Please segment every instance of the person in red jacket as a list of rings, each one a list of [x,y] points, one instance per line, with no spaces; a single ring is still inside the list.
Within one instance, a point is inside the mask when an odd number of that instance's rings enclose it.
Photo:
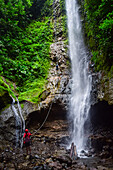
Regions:
[[[30,142],[31,138],[30,140],[31,133],[27,131],[29,130],[27,129],[25,129],[25,132],[23,136],[23,141],[25,145],[26,149],[26,151],[27,155],[29,150],[31,156],[31,151],[30,144],[31,140]]]

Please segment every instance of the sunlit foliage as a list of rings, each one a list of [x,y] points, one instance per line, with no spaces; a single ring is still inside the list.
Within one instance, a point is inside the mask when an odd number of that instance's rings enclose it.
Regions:
[[[49,48],[53,38],[52,37],[53,35],[51,18],[46,17],[47,9],[46,11],[47,7],[50,11],[50,6],[49,1],[40,1],[41,4],[38,4],[37,8],[41,8],[41,13],[39,13],[35,19],[33,16],[32,9],[34,9],[33,5],[35,1],[29,0],[0,0],[0,75],[11,81],[16,83],[16,86],[19,94],[22,92],[29,90],[30,85],[31,83],[34,89],[33,81],[35,85],[36,83],[39,91],[40,88],[40,92],[45,83],[50,65],[49,52]],[[26,84],[30,84],[28,88],[25,88]],[[48,5],[44,10],[44,6],[47,5],[48,3]],[[43,11],[43,16],[42,13],[42,9]],[[43,4],[42,6],[39,5]],[[39,82],[41,81],[42,83]]]
[[[112,39],[113,35],[113,0],[97,0],[99,1],[91,0],[84,0],[85,16],[85,31],[87,34],[87,40],[89,44],[93,54],[94,54],[93,57],[94,62],[95,62],[98,69],[106,69],[110,70],[110,69],[113,64],[113,43]]]

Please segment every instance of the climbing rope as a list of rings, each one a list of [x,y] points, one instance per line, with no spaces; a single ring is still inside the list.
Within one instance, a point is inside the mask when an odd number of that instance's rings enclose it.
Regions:
[[[41,128],[37,128],[39,129],[36,131],[38,131],[42,128],[46,121],[49,115],[53,102],[52,102],[50,106],[47,114],[45,119],[40,127]]]
[[[56,15],[54,7],[55,9],[55,0],[53,0],[53,13],[54,25],[54,29],[55,41],[56,43]],[[36,131],[38,131],[42,128],[46,121],[49,115],[53,102],[52,102],[49,108],[49,110],[44,121],[40,127],[41,128],[37,128],[39,129]],[[57,57],[56,60],[58,60]]]

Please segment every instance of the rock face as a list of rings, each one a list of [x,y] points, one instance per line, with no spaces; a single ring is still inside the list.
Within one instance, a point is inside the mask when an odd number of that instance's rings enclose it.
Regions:
[[[11,98],[8,93],[9,92],[5,92],[4,90],[4,94],[0,95],[0,109],[1,109],[5,107],[9,104],[11,104],[12,99]]]
[[[63,32],[61,18],[60,16],[61,12],[59,1],[55,1],[54,4],[54,13],[56,17],[54,19],[54,31],[55,41],[50,47],[51,66],[48,77],[48,82],[45,89],[46,89],[40,96],[40,103],[36,104],[31,103],[26,101],[23,102],[19,105],[22,105],[22,114],[24,118],[26,121],[27,125],[29,125],[30,119],[34,119],[33,116],[39,117],[39,115],[43,112],[45,117],[45,115],[52,104],[54,104],[53,112],[54,114],[56,109],[57,110],[57,107],[62,108],[58,111],[62,114],[60,111],[61,109],[63,113],[67,111],[68,107],[67,106],[69,102],[70,93],[71,87],[71,81],[69,67],[69,58],[67,52],[68,46],[64,44],[65,40],[63,36]],[[15,119],[11,104],[9,107],[3,111],[3,109],[0,116],[0,126],[1,130],[0,131],[0,138],[3,140],[13,141],[15,137]],[[14,104],[14,105],[19,115],[19,112],[17,104]],[[7,133],[8,135],[5,133],[4,129],[8,129]],[[56,27],[56,22],[58,22],[57,26]],[[10,136],[7,138],[5,137]],[[10,103],[12,102],[11,100]],[[55,107],[56,104],[56,108]]]
[[[0,116],[0,142],[4,142],[4,140],[9,141],[10,141],[14,140],[15,132],[15,128],[14,130],[15,125],[14,116],[13,112],[11,108],[11,105],[10,107],[4,110]]]
[[[107,101],[108,103],[108,104],[112,105],[110,104],[113,104],[113,78],[109,78],[103,73],[101,73],[101,76],[99,78],[100,81],[98,91],[98,99]]]
[[[113,78],[109,78],[106,73],[105,74],[103,70],[103,72],[101,71],[97,73],[96,72],[92,72],[92,100],[91,102],[93,106],[94,104],[99,102],[100,101],[104,101],[108,102],[109,105],[113,105]]]
[[[109,77],[107,72],[100,70],[99,72],[95,72],[94,64],[92,64],[90,65],[89,66],[92,72],[93,81],[92,94],[92,105],[98,102],[99,101],[107,101],[109,105],[113,105],[113,78],[112,73],[108,73],[110,74],[111,74]],[[79,13],[80,11],[82,22],[82,27],[84,31],[84,38],[85,36],[84,40],[87,45],[87,46],[89,49],[93,48],[94,44],[90,42],[94,42],[91,40],[89,41],[90,38],[88,38],[88,31],[85,25],[87,25],[88,24],[86,20],[87,20],[86,13],[84,9],[84,0],[78,0],[78,2],[80,6]]]
[[[63,41],[60,40],[60,41],[53,43],[50,48],[51,50],[51,67],[48,78],[48,84],[46,85],[46,89],[40,97],[41,98],[41,102],[38,104],[34,104],[26,101],[20,104],[24,105],[23,106],[22,111],[23,116],[26,121],[30,113],[30,118],[33,112],[38,114],[42,111],[40,110],[48,110],[48,107],[49,109],[51,103],[57,103],[56,107],[58,107],[58,105],[66,111],[68,107],[67,108],[67,103],[69,103],[70,92],[71,88],[70,89],[71,84],[70,73],[67,64],[68,57],[66,52],[67,48]],[[8,129],[8,132],[6,133],[10,134],[8,140],[10,141],[14,139],[15,123],[14,114],[11,105],[8,108],[1,112],[0,119],[1,134],[0,132],[1,139],[5,139],[7,140],[3,131],[1,130],[5,129]],[[58,63],[58,68],[56,68],[56,66]],[[17,108],[17,104],[15,104],[16,109]]]
[[[47,105],[48,103],[54,99],[54,101],[59,100],[59,102],[65,105],[65,108],[67,104],[69,99],[70,91],[71,90],[70,87],[71,83],[70,78],[70,74],[69,69],[66,63],[68,59],[68,57],[66,53],[66,50],[67,48],[63,41],[59,41],[57,42],[52,44],[50,48],[51,50],[51,58],[52,60],[51,65],[51,69],[48,78],[47,91],[51,92],[50,93],[46,100],[42,102],[43,105]]]

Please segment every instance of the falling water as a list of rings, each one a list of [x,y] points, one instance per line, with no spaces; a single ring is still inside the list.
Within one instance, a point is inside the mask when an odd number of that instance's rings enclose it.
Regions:
[[[15,104],[15,100],[12,96],[13,101],[12,104],[12,109],[14,113],[15,120],[16,132],[16,147],[20,146],[19,145],[19,143],[21,136],[21,130],[22,124],[20,116],[18,114],[17,110],[14,105]]]
[[[85,146],[86,142],[86,139],[84,133],[84,125],[86,121],[88,118],[88,114],[90,106],[90,101],[91,81],[91,76],[89,72],[88,71],[88,62],[86,49],[84,43],[82,34],[81,27],[79,12],[79,7],[76,1],[77,0],[66,0],[67,20],[68,27],[69,41],[69,47],[70,55],[72,66],[72,92],[70,104],[70,118],[73,122],[73,126],[71,130],[72,134],[72,138],[70,142],[70,143],[73,142],[76,144],[78,151],[83,150]]]
[[[21,148],[23,145],[23,136],[25,129],[25,122],[24,118],[22,114],[21,107],[19,103],[19,100],[17,98],[17,103],[20,116],[22,122],[21,133]]]
[[[25,121],[22,114],[20,105],[18,99],[17,100],[18,111],[17,109],[14,104],[15,104],[15,99],[11,96],[13,101],[12,104],[12,109],[14,113],[15,120],[16,132],[16,146],[17,148],[20,144],[21,148],[23,145],[23,135],[25,128]]]

